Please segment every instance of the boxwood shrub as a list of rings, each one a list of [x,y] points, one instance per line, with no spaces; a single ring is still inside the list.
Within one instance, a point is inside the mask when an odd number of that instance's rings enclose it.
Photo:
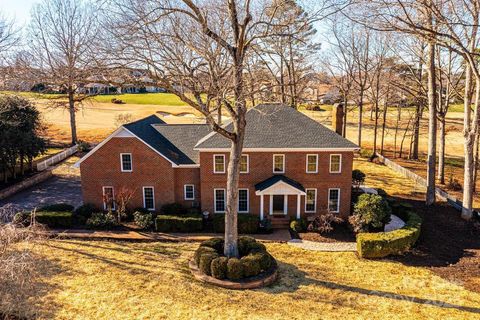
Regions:
[[[249,214],[238,214],[238,232],[241,234],[253,234],[258,233],[259,227],[259,218],[257,215]],[[216,233],[225,233],[225,214],[215,214],[213,217],[213,231]]]
[[[196,215],[183,215],[179,216],[171,215],[157,215],[155,222],[155,227],[156,231],[161,232],[195,232],[203,230],[203,221],[202,216]]]
[[[199,269],[206,275],[210,275],[218,279],[223,279],[238,280],[244,278],[253,277],[265,272],[269,271],[276,266],[276,261],[267,251],[265,246],[251,237],[239,237],[238,242],[240,258],[228,258],[223,255],[224,240],[221,238],[215,238],[202,242],[194,255],[194,260]]]
[[[370,233],[359,233],[357,236],[357,250],[360,257],[365,258],[381,258],[390,255],[401,254],[409,250],[415,243],[418,239],[420,234],[422,220],[418,215],[410,211],[406,213],[407,218],[405,226],[400,229],[388,232]]]
[[[45,225],[51,228],[72,228],[72,212],[62,212],[46,211],[36,212],[35,218],[37,222]]]

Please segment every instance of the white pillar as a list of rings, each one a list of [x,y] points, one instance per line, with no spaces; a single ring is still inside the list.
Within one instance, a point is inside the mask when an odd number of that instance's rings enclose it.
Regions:
[[[269,214],[272,215],[273,215],[273,195],[270,195],[270,199],[269,210]]]
[[[264,196],[265,195],[261,194],[260,199],[260,220],[263,220],[264,216]]]
[[[284,214],[287,215],[288,215],[288,195],[284,195]]]
[[[301,201],[301,196],[299,193],[297,196],[297,215],[296,213],[297,217],[295,218],[300,219],[301,215],[300,213]]]

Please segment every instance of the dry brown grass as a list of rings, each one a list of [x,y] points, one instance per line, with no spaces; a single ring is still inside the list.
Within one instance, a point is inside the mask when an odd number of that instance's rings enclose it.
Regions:
[[[270,288],[245,291],[233,291],[199,283],[190,276],[187,264],[198,244],[188,243],[161,243],[151,244],[69,240],[65,241],[50,241],[37,248],[36,253],[49,263],[43,264],[44,282],[32,295],[35,299],[31,307],[41,319],[255,319],[318,319],[322,318],[363,319],[470,319],[478,319],[480,295],[467,290],[459,284],[449,282],[435,275],[425,268],[409,267],[393,261],[372,261],[360,260],[352,253],[335,253],[309,252],[283,244],[267,244],[268,248],[279,261],[280,280]],[[44,291],[47,285],[51,291]]]

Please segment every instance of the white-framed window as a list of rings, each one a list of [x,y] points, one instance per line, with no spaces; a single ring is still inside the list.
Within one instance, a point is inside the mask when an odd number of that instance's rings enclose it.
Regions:
[[[104,210],[114,210],[116,209],[115,204],[115,200],[114,187],[110,186],[103,186],[102,189]]]
[[[238,212],[241,213],[248,213],[249,211],[249,190],[247,189],[239,189],[238,192]]]
[[[273,173],[285,173],[285,155],[283,154],[274,154],[273,157]]]
[[[309,173],[318,173],[318,155],[316,154],[307,154],[306,157],[306,172]]]
[[[340,154],[331,154],[330,157],[330,163],[329,167],[330,169],[330,173],[341,173],[342,165],[341,166],[342,160],[342,155]]]
[[[339,212],[340,204],[340,189],[338,188],[330,188],[328,191],[328,211],[333,213],[337,213]]]
[[[195,198],[194,187],[195,186],[191,184],[188,184],[184,185],[184,200],[194,200]]]
[[[317,189],[313,188],[309,188],[311,189],[306,189],[305,211],[306,212],[316,212],[316,205],[317,193]]]
[[[226,202],[226,194],[225,189],[214,189],[214,212],[217,213],[223,213],[225,212]]]
[[[249,155],[247,154],[243,155],[243,153],[240,158],[240,173],[248,173],[249,171]]]
[[[213,154],[213,159],[214,173],[225,173],[225,155],[221,154],[215,154],[214,156]]]
[[[120,154],[121,170],[123,172],[132,172],[133,167],[132,164],[132,154],[130,153],[122,153]]]
[[[155,202],[154,191],[154,187],[143,187],[143,198],[144,208],[145,208],[149,210],[155,210]]]

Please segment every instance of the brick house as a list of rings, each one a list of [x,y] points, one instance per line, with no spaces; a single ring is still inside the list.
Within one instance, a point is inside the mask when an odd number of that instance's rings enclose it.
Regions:
[[[134,195],[130,203],[131,207],[144,207],[153,211],[160,209],[163,204],[177,202],[189,207],[198,207],[211,213],[223,213],[225,208],[227,171],[230,141],[203,124],[166,124],[154,115],[122,126],[87,154],[76,164],[80,166],[84,202],[105,208],[110,205],[115,206],[114,199],[117,193],[127,189],[133,191]],[[329,211],[346,218],[350,212],[351,180],[353,156],[358,147],[329,129],[294,109],[280,104],[263,104],[249,110],[246,116],[247,125],[241,164],[238,207],[240,213],[258,214],[261,219],[268,216],[276,220],[314,216]]]

